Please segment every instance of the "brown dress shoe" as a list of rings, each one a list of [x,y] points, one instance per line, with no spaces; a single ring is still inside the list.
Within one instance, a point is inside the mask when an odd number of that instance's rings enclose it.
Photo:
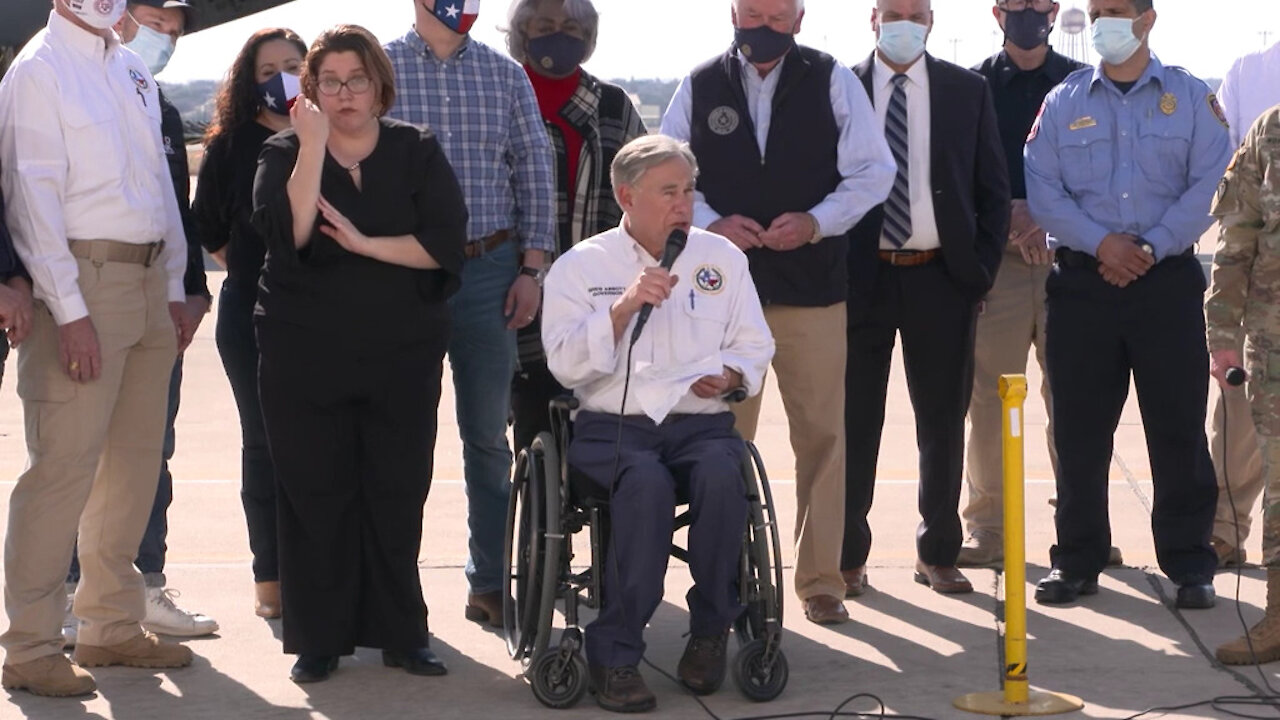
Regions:
[[[44,656],[28,662],[10,665],[6,663],[0,673],[0,684],[7,689],[24,689],[35,695],[54,697],[80,696],[95,693],[96,684],[91,675],[70,661],[65,655],[59,653]]]
[[[83,667],[96,667],[118,665],[143,668],[176,668],[191,665],[193,658],[192,651],[183,645],[160,641],[154,634],[144,631],[143,633],[123,642],[108,646],[95,646],[79,642],[73,654],[74,661]]]
[[[464,614],[466,619],[483,624],[487,623],[491,627],[504,628],[504,618],[502,596],[501,590],[477,594],[469,594]]]
[[[830,595],[817,595],[803,600],[804,611],[807,619],[812,622],[822,625],[840,624],[848,621],[849,617],[846,609],[840,599]]]
[[[936,566],[917,561],[914,578],[916,582],[929,586],[936,592],[944,594],[959,594],[972,592],[973,588],[969,580],[954,566]]]
[[[267,619],[273,619],[281,617],[280,581],[255,582],[255,615]]]
[[[842,570],[841,573],[845,586],[845,597],[850,598],[860,596],[865,592],[868,586],[868,578],[865,564],[850,570]]]
[[[604,709],[612,712],[629,713],[647,712],[656,708],[656,699],[646,684],[635,666],[607,667],[591,664],[589,668],[590,689],[596,695],[597,703]]]
[[[1246,554],[1244,548],[1238,548],[1226,541],[1216,536],[1212,536],[1210,543],[1218,558],[1219,567],[1224,568],[1242,565],[1246,562]]]
[[[726,650],[728,630],[718,635],[701,637],[691,635],[678,665],[677,674],[681,682],[696,695],[708,695],[717,691],[722,684],[726,673]]]

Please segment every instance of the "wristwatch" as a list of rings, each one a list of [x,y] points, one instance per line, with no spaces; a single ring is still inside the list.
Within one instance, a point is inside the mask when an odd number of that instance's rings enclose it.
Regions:
[[[1134,241],[1141,250],[1149,255],[1154,256],[1154,247],[1145,238],[1139,237]]]
[[[546,274],[546,270],[539,268],[528,266],[521,266],[519,269],[519,273],[533,278],[539,287],[542,287]]]
[[[806,213],[814,226],[814,230],[813,234],[809,240],[809,244],[817,244],[825,238],[819,221],[812,214]]]

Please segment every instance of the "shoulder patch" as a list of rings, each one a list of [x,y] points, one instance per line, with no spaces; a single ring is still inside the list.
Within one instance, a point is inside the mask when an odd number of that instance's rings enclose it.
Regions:
[[[1047,98],[1042,103],[1037,113],[1026,139],[1026,143],[1029,143],[1035,140],[1038,135],[1043,113],[1047,104]]]
[[[1229,128],[1229,123],[1215,94],[1209,93],[1207,96],[1207,102],[1211,110],[1223,127]]]

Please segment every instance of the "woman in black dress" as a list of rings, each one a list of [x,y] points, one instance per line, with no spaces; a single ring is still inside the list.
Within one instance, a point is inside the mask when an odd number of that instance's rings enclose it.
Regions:
[[[262,144],[273,134],[290,127],[286,88],[296,88],[307,46],[295,32],[282,28],[263,29],[249,38],[232,65],[216,101],[215,119],[205,136],[206,148],[192,208],[206,249],[228,271],[220,292],[216,331],[217,346],[237,404],[242,432],[242,498],[253,561],[256,615],[269,619],[280,616],[280,592],[276,521],[276,479],[266,439],[258,390],[258,350],[252,323],[258,283],[266,250],[262,239],[251,225],[253,181]]]
[[[278,508],[285,652],[299,655],[291,674],[295,682],[322,681],[355,646],[382,647],[384,664],[424,675],[444,675],[445,667],[430,651],[417,560],[422,528],[422,509],[430,483],[443,359],[450,335],[447,297],[459,287],[467,214],[460,187],[438,142],[428,130],[382,117],[394,100],[392,66],[375,38],[360,26],[341,25],[322,34],[308,52],[302,75],[303,95],[292,109],[294,128],[272,137],[264,146],[255,183],[253,222],[268,245],[256,317],[261,359],[259,379],[265,423],[279,483]]]

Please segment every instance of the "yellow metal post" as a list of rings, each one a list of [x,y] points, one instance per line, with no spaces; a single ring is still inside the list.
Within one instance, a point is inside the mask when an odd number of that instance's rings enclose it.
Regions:
[[[1002,416],[1004,473],[1003,484],[1004,536],[1005,656],[1006,661],[1003,691],[974,693],[957,698],[953,704],[959,709],[982,714],[1008,716],[1053,715],[1082,709],[1084,703],[1074,696],[1029,690],[1026,633],[1025,553],[1023,407],[1028,390],[1024,375],[1005,375],[1000,378],[999,389],[1003,411]]]

